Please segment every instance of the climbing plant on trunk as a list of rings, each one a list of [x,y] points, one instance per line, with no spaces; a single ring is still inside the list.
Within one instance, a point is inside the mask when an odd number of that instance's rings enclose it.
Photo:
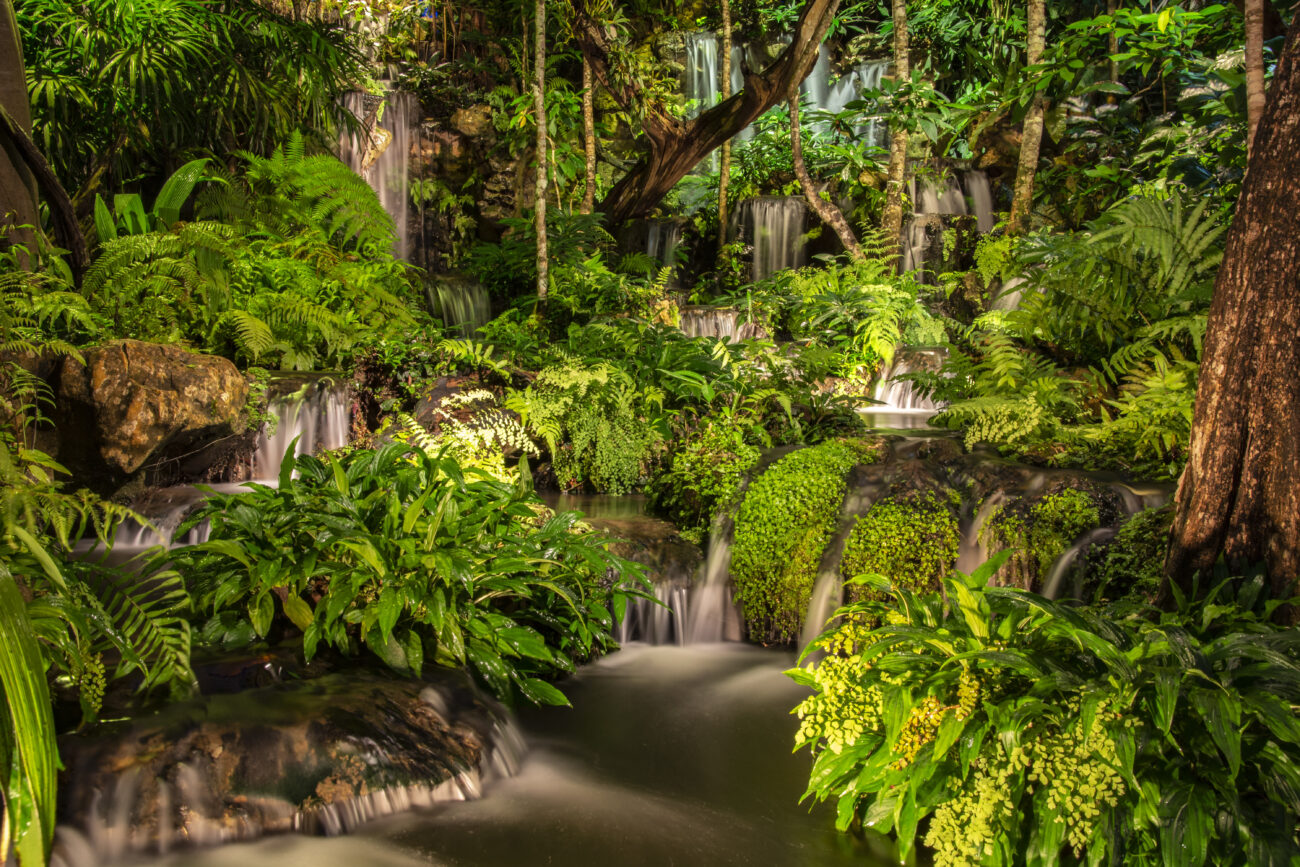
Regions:
[[[1171,549],[1165,566],[1168,579],[1188,590],[1196,573],[1206,574],[1221,554],[1235,567],[1264,563],[1276,591],[1282,591],[1300,575],[1300,376],[1300,223],[1300,185],[1295,178],[1295,166],[1300,163],[1300,21],[1290,27],[1258,127],[1246,175],[1215,286],[1199,379],[1188,463],[1179,484]]]
[[[890,154],[886,183],[886,197],[882,215],[882,231],[889,244],[897,245],[901,239],[903,212],[903,187],[905,176],[908,139],[908,130],[900,123],[891,124],[890,139]],[[892,0],[893,46],[893,74],[896,81],[903,82],[910,78],[909,43],[906,0]]]

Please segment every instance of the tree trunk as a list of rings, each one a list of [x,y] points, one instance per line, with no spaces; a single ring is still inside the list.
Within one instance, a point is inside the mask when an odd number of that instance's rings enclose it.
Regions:
[[[808,0],[795,26],[792,41],[762,73],[754,73],[744,67],[745,87],[737,94],[688,121],[673,117],[662,105],[643,106],[642,124],[650,150],[614,187],[599,207],[611,223],[620,223],[635,217],[647,216],[673,186],[710,153],[762,115],[769,107],[788,99],[811,70],[817,58],[820,46],[841,0]],[[579,46],[590,61],[597,80],[625,109],[636,114],[639,93],[634,83],[617,76],[608,59],[615,53],[607,30],[582,2],[577,3],[575,28]]]
[[[596,182],[596,148],[594,114],[594,80],[590,64],[584,56],[582,63],[583,89],[582,107],[583,117],[583,132],[585,155],[585,186],[581,209],[582,214],[591,214],[594,210]]]
[[[1248,160],[1252,151],[1256,130],[1265,105],[1265,73],[1263,52],[1264,36],[1264,8],[1266,0],[1244,0],[1245,59],[1247,105],[1247,132],[1246,139]]]
[[[824,223],[832,228],[846,250],[855,261],[866,258],[851,227],[841,211],[835,204],[822,198],[816,189],[804,162],[802,151],[802,140],[799,116],[799,103],[800,97],[796,95],[789,100],[789,108],[791,131],[792,158],[794,170],[806,200],[810,207]]]
[[[908,138],[908,131],[900,124],[891,129],[890,140],[890,156],[887,173],[885,203],[882,215],[882,230],[886,243],[900,250],[903,218],[903,187],[905,179]],[[892,0],[894,80],[900,82],[910,79],[909,38],[906,0]]]
[[[547,298],[549,284],[546,215],[547,166],[547,120],[545,103],[546,15],[546,0],[535,0],[534,105],[537,126],[536,145],[535,225],[536,247],[537,295],[540,302]]]
[[[728,210],[727,198],[731,165],[731,140],[727,139],[721,147],[718,200],[718,249],[720,255],[727,242]],[[720,52],[722,56],[721,97],[724,102],[731,97],[731,21],[729,0],[721,0],[722,27]]]
[[[1180,480],[1171,549],[1166,562],[1166,577],[1187,591],[1194,573],[1207,573],[1222,554],[1233,568],[1265,563],[1275,592],[1283,592],[1300,573],[1300,375],[1300,187],[1295,178],[1295,166],[1300,164],[1300,21],[1298,17],[1291,27],[1269,91],[1215,287],[1197,393],[1188,464]]]
[[[29,231],[15,231],[16,226],[35,226],[38,221],[36,182],[16,144],[6,139],[0,142],[0,234],[6,234],[10,243],[31,245],[32,235]],[[0,0],[0,109],[5,110],[24,134],[30,136],[32,125],[19,30],[11,0]]]
[[[1115,58],[1119,51],[1118,36],[1113,23],[1108,36],[1108,65],[1109,81],[1118,84],[1120,75],[1118,62]],[[1113,17],[1117,9],[1117,0],[1107,0],[1107,14]],[[1118,103],[1117,94],[1111,93],[1106,96],[1106,104],[1114,105]]]
[[[1018,167],[1014,187],[1013,199],[1008,227],[1008,234],[1022,234],[1028,229],[1036,173],[1044,124],[1044,101],[1041,94],[1035,91],[1023,125]],[[1045,46],[1045,0],[1029,0],[1027,26],[1027,65],[1032,66],[1041,62]]]

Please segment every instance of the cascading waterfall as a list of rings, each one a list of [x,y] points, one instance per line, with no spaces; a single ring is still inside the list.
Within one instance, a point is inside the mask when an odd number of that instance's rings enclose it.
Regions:
[[[693,32],[685,35],[685,70],[684,95],[694,103],[688,108],[688,116],[694,117],[717,103],[720,94],[718,68],[718,44],[716,35],[711,32]]]
[[[673,267],[677,266],[676,252],[682,238],[682,226],[679,221],[671,220],[652,220],[647,223],[645,252],[649,257],[658,261],[666,266]]]
[[[734,528],[734,520],[725,514],[716,519],[711,529],[708,552],[703,568],[704,576],[702,581],[698,581],[691,598],[686,630],[686,642],[692,644],[741,640],[743,629],[742,618],[733,600],[730,582],[730,569]]]
[[[274,432],[269,434],[264,429],[259,437],[254,460],[253,479],[261,481],[278,479],[282,462],[290,446],[296,440],[293,455],[301,455],[340,448],[348,443],[350,429],[350,410],[346,387],[327,379],[312,380],[295,392],[272,399],[267,410],[278,419]]]
[[[993,201],[991,189],[987,175],[983,170],[973,170],[963,173],[962,178],[965,186],[966,194],[970,200],[971,206],[977,221],[977,230],[982,234],[991,231],[994,227]]]
[[[803,267],[807,262],[806,239],[807,206],[802,198],[769,196],[748,199],[740,203],[733,217],[733,237],[741,237],[750,242],[753,249],[753,281],[760,281],[781,270]]]
[[[470,337],[482,326],[491,320],[491,303],[486,288],[476,281],[465,279],[455,279],[447,275],[439,275],[428,284],[431,304],[445,324],[459,332],[461,337]]]
[[[946,350],[938,348],[901,347],[897,351],[889,368],[882,374],[875,387],[874,398],[882,404],[884,409],[891,411],[923,411],[934,412],[942,408],[929,397],[918,391],[912,381],[901,378],[907,374],[925,371],[938,371],[942,366],[947,355]]]
[[[370,109],[374,99],[364,92],[355,91],[343,95],[343,106],[363,123],[363,133],[354,136],[346,129],[340,134],[339,157],[374,189],[385,210],[393,220],[396,228],[396,239],[393,250],[395,256],[404,261],[410,261],[409,223],[410,197],[408,180],[412,145],[415,140],[420,111],[418,98],[413,94],[389,91],[378,108]]]

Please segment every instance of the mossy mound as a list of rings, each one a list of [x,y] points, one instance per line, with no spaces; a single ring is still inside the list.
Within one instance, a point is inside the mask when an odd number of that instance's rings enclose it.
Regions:
[[[750,639],[763,643],[789,643],[799,635],[811,595],[820,559],[834,531],[846,487],[846,476],[853,466],[879,460],[879,445],[861,440],[837,440],[793,452],[779,460],[751,484],[737,515],[731,570],[737,598],[743,609]]]
[[[991,554],[1005,549],[1016,552],[1001,566],[995,581],[1004,586],[1016,586],[1028,590],[1038,590],[1055,562],[1083,533],[1108,523],[1114,510],[1098,491],[1068,485],[1056,486],[1036,498],[1016,498],[1001,506],[994,512],[981,532],[981,539]]]
[[[939,580],[953,568],[960,548],[960,532],[957,518],[950,502],[946,502],[932,491],[905,496],[894,496],[877,501],[855,524],[846,545],[839,572],[846,581],[860,575],[877,574],[888,578],[900,587],[919,592],[939,589]],[[861,599],[861,586],[851,585],[848,594],[851,599]]]
[[[1088,573],[1092,596],[1096,601],[1112,601],[1128,596],[1153,598],[1160,586],[1163,575],[1163,567],[1174,513],[1170,506],[1157,509],[1147,509],[1129,518],[1119,529],[1114,539],[1094,556],[1089,558]]]

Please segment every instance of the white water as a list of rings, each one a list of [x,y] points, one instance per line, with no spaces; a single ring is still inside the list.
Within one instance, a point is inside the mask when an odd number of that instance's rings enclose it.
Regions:
[[[675,220],[652,220],[647,223],[646,242],[645,252],[649,257],[658,261],[666,266],[673,267],[677,265],[676,252],[681,240],[682,232],[682,224]]]
[[[1115,533],[1115,528],[1103,527],[1088,531],[1058,557],[1051,567],[1043,585],[1042,594],[1046,599],[1055,600],[1060,598],[1065,581],[1082,552],[1089,547],[1113,537]],[[1077,597],[1081,588],[1075,587],[1072,595]]]
[[[807,263],[806,240],[807,205],[800,197],[758,197],[742,201],[734,213],[732,237],[742,237],[753,246],[753,281],[758,282],[781,270],[803,267]]]
[[[458,331],[462,337],[471,337],[482,326],[491,320],[491,307],[487,290],[476,281],[461,279],[435,279],[430,288],[437,310],[445,325]]]
[[[984,171],[974,170],[963,174],[967,195],[970,200],[971,206],[977,220],[977,228],[980,233],[986,233],[992,230],[995,224],[992,195],[987,175]]]
[[[882,404],[885,411],[918,411],[935,412],[942,408],[930,398],[918,391],[912,381],[900,378],[907,374],[923,371],[938,371],[946,358],[946,351],[942,349],[927,349],[903,347],[897,351],[889,368],[883,372],[876,385],[873,397]]]
[[[318,380],[306,384],[300,391],[270,400],[268,411],[278,419],[274,433],[269,435],[264,431],[259,437],[254,460],[253,480],[265,481],[278,479],[282,462],[292,442],[296,439],[295,456],[340,448],[348,443],[350,428],[350,410],[346,386]]]
[[[686,630],[686,642],[690,644],[710,643],[741,640],[743,628],[741,616],[733,600],[729,577],[734,527],[733,520],[725,515],[716,520],[711,530],[708,552],[703,568],[704,572],[703,580],[698,580],[691,598]]]
[[[385,210],[394,221],[397,237],[392,251],[400,260],[410,261],[409,227],[410,197],[408,181],[411,149],[416,139],[420,111],[418,98],[411,93],[390,92],[385,95],[381,116],[375,116],[367,134],[353,136],[344,128],[339,143],[339,158],[365,180],[375,191]],[[370,119],[366,110],[367,95],[359,90],[343,95],[343,106],[365,124]]]

